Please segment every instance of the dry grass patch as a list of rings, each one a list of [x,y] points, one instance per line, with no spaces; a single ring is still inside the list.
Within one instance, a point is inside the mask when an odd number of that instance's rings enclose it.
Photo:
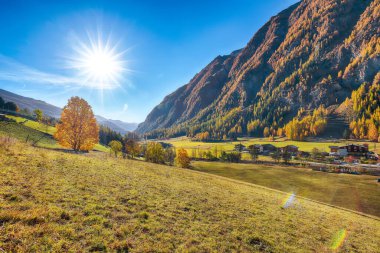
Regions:
[[[342,252],[376,252],[380,246],[378,239],[380,235],[380,221],[360,216],[360,215],[299,199],[295,200],[289,208],[282,208],[282,203],[287,194],[272,191],[251,185],[242,184],[211,175],[203,174],[187,170],[135,161],[110,158],[101,154],[77,155],[26,147],[24,150],[4,153],[0,154],[1,167],[0,172],[0,248],[5,251],[30,252],[97,252],[101,251],[132,252],[311,252],[329,252],[335,234],[341,229],[346,229],[348,233],[341,248]]]

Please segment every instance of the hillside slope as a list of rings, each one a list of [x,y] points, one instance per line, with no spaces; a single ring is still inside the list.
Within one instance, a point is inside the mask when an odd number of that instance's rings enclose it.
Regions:
[[[161,134],[173,136],[208,130],[215,137],[219,137],[237,129],[242,133],[248,133],[247,126],[252,120],[258,120],[260,124],[252,132],[262,133],[263,126],[282,127],[295,115],[301,107],[309,111],[321,105],[327,107],[339,104],[364,82],[371,82],[380,69],[380,0],[349,0],[345,1],[327,0],[303,0],[273,17],[254,35],[245,48],[226,56],[219,56],[208,65],[187,84],[166,97],[147,117],[145,121],[139,125],[137,131],[143,133],[155,130]],[[224,125],[217,124],[223,118]],[[237,114],[230,118],[231,111]]]
[[[61,252],[117,251],[122,252],[179,252],[328,252],[341,246],[341,252],[376,252],[380,246],[380,221],[351,212],[334,208],[298,198],[284,206],[289,195],[253,185],[187,170],[135,161],[111,158],[106,155],[76,155],[27,147],[19,148],[17,143],[5,149],[0,149],[0,160],[2,164],[0,175],[0,248],[6,252],[54,251]]]
[[[53,137],[53,135],[56,131],[55,127],[48,126],[38,122],[20,117],[9,116],[7,117],[11,119],[16,122],[8,122],[0,121],[0,136],[2,136],[14,138],[25,143],[28,143],[34,146],[41,147],[49,149],[59,149],[61,150],[66,149],[59,145]],[[94,148],[95,151],[109,152],[108,148],[100,144],[96,144]]]
[[[36,100],[32,98],[22,96],[2,89],[0,89],[0,96],[6,101],[10,101],[15,103],[22,109],[27,109],[30,111],[37,109],[41,109],[45,115],[55,118],[60,118],[62,109],[58,107],[45,102],[40,100]],[[115,120],[107,119],[101,116],[97,115],[96,114],[96,118],[99,124],[106,126],[115,131],[124,134],[137,128],[137,123],[129,123],[123,122],[119,120]]]

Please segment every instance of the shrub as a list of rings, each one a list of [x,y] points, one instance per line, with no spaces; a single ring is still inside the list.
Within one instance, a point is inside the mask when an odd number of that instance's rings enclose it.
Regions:
[[[235,152],[227,153],[224,151],[223,151],[220,158],[222,161],[231,162],[237,163],[240,162],[241,158],[241,153],[239,152]]]

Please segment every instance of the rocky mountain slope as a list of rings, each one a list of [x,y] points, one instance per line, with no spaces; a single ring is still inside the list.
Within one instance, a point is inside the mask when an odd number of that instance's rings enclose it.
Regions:
[[[253,37],[244,48],[226,56],[218,56],[188,83],[166,97],[147,117],[137,130],[140,134],[149,132],[152,136],[172,136],[195,133],[206,130],[216,138],[232,132],[243,134],[260,134],[265,125],[275,129],[284,126],[301,108],[312,110],[321,105],[327,107],[340,104],[356,89],[364,82],[372,82],[375,76],[380,70],[380,0],[303,0],[271,18]]]
[[[52,105],[40,100],[36,100],[32,98],[21,96],[11,92],[1,89],[0,90],[0,95],[5,101],[9,101],[13,102],[17,104],[19,108],[23,109],[27,108],[30,112],[36,109],[41,109],[45,115],[55,118],[60,118],[61,112],[62,109],[56,106]],[[106,126],[115,131],[125,135],[128,131],[132,131],[136,129],[137,125],[136,123],[128,123],[116,120],[107,119],[101,116],[97,115],[96,114],[96,118],[99,124]]]

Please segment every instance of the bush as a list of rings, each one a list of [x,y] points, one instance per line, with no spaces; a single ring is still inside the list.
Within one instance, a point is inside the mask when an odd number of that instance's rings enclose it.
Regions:
[[[235,152],[227,153],[224,151],[223,151],[220,158],[222,161],[231,162],[237,163],[241,161],[241,153],[239,152]]]

